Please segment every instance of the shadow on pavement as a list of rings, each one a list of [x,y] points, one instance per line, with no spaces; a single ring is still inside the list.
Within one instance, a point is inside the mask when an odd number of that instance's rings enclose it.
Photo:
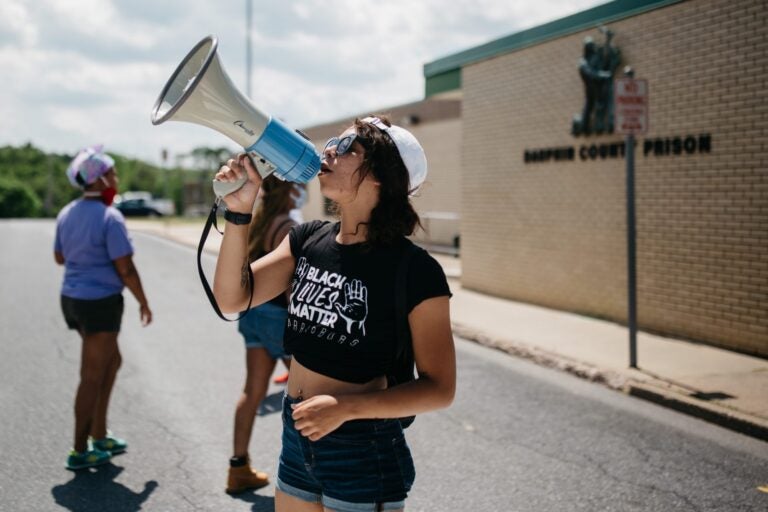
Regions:
[[[101,512],[107,510],[114,512],[133,512],[141,510],[142,504],[158,486],[157,481],[151,480],[144,484],[144,490],[138,493],[119,483],[113,481],[124,469],[110,463],[99,467],[76,472],[74,478],[65,484],[55,486],[51,490],[52,496],[57,504],[73,512]]]
[[[274,497],[270,496],[264,496],[250,492],[246,492],[240,494],[232,495],[232,499],[238,499],[253,504],[251,510],[253,512],[274,512],[275,508]]]
[[[264,398],[260,405],[258,412],[258,416],[264,416],[278,412],[282,412],[282,403],[284,394],[283,390],[279,392],[273,393]]]

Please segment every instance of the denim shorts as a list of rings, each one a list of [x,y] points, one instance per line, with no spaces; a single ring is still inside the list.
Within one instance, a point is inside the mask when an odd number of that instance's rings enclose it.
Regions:
[[[318,503],[331,510],[342,512],[363,512],[381,510],[396,510],[404,508],[405,500],[415,478],[413,461],[400,424],[397,419],[348,421],[336,430],[317,441],[309,441],[294,428],[291,405],[301,401],[285,394],[283,402],[283,424],[282,445],[276,487],[282,492],[304,501]]]
[[[68,328],[80,331],[86,334],[91,334],[99,332],[119,332],[124,309],[124,303],[122,294],[116,294],[103,298],[90,300],[73,298],[61,295],[60,302],[63,315]]]
[[[244,337],[246,348],[265,348],[273,359],[283,359],[287,357],[283,347],[283,337],[287,319],[287,309],[268,302],[249,310],[238,322],[238,330]]]

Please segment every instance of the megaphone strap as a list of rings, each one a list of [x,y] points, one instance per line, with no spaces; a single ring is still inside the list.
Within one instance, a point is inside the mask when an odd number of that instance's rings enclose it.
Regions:
[[[219,317],[226,321],[237,321],[244,317],[251,308],[254,285],[254,281],[252,272],[248,272],[249,284],[249,299],[247,308],[239,314],[237,318],[231,319],[224,316],[219,307],[204,273],[201,262],[201,256],[211,228],[211,226],[215,226],[217,231],[221,234],[223,234],[218,228],[216,221],[219,201],[215,200],[205,224],[198,247],[197,254],[197,260],[198,270],[202,285],[211,304],[214,310]]]

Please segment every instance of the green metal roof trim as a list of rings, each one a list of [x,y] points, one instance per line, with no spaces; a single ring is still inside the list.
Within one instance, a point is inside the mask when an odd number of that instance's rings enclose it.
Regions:
[[[488,43],[444,57],[424,65],[424,75],[427,81],[426,90],[430,89],[429,81],[435,77],[480,60],[492,57],[587,29],[681,2],[686,0],[615,0],[563,18],[492,41]]]
[[[426,98],[439,93],[461,89],[461,68],[455,68],[443,73],[440,73],[432,76],[425,81],[425,96]]]

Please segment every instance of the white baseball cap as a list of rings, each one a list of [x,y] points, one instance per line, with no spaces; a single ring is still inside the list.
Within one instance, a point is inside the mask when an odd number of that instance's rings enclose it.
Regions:
[[[414,192],[422,185],[426,178],[427,174],[427,161],[423,148],[413,134],[404,128],[395,125],[387,126],[382,120],[377,117],[366,117],[360,121],[371,124],[383,132],[387,133],[395,144],[402,160],[409,174],[410,188],[410,194]]]

